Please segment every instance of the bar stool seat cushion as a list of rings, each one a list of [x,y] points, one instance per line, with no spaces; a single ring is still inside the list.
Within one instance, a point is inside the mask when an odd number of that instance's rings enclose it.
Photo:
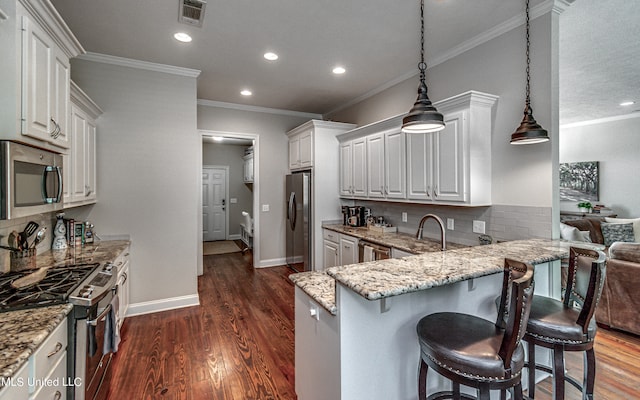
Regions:
[[[578,344],[592,341],[596,334],[597,328],[595,318],[592,318],[588,326],[586,338],[583,333],[583,329],[577,322],[580,311],[572,308],[565,307],[563,302],[543,296],[534,295],[531,307],[527,329],[527,333],[537,339],[550,343]]]
[[[503,361],[498,355],[504,334],[503,330],[496,327],[495,323],[471,315],[447,312],[431,314],[422,318],[417,325],[417,330],[422,356],[427,357],[441,367],[459,375],[483,381],[495,381],[510,377],[510,373],[505,370]],[[512,358],[511,371],[521,371],[524,365],[524,353],[522,345],[518,344]]]

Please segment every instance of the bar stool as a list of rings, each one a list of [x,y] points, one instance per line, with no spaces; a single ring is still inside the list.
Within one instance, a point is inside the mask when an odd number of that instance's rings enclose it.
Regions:
[[[438,392],[430,395],[428,399],[460,398],[469,399],[475,398],[466,394],[460,394],[460,384],[477,388],[479,400],[490,399],[490,390],[501,390],[502,399],[506,398],[506,390],[514,388],[514,399],[522,399],[521,374],[524,364],[524,350],[521,342],[526,326],[533,293],[533,266],[505,258],[502,292],[495,323],[472,315],[450,312],[435,313],[424,317],[417,323],[417,331],[421,352],[418,388],[420,400],[426,399],[426,380],[429,367],[452,381],[452,391]]]
[[[554,400],[564,399],[565,380],[583,392],[583,399],[593,399],[596,366],[593,345],[597,330],[596,320],[593,316],[603,288],[606,272],[606,255],[601,251],[570,247],[567,285],[563,301],[537,295],[533,297],[529,320],[523,340],[528,343],[528,397],[533,400],[535,393],[535,369],[541,370],[552,374],[554,382]],[[564,351],[584,351],[585,358],[583,383],[581,384],[572,377],[565,375],[564,362]],[[553,354],[553,368],[535,364],[535,345],[551,349]]]

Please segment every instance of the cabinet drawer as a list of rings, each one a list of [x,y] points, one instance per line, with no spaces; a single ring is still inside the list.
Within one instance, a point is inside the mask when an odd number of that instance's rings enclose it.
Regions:
[[[67,387],[68,385],[73,384],[73,381],[69,382],[67,380],[67,371],[66,367],[67,363],[67,353],[64,352],[49,375],[41,381],[37,380],[34,381],[35,385],[36,393],[31,399],[34,400],[65,400]]]
[[[36,351],[32,357],[33,369],[32,368],[33,373],[32,377],[37,380],[45,378],[60,359],[64,357],[66,353],[67,343],[67,320],[65,319],[60,324],[43,343]]]
[[[334,243],[338,243],[340,239],[340,234],[334,231],[333,231],[325,229],[323,231],[323,239],[334,242]]]

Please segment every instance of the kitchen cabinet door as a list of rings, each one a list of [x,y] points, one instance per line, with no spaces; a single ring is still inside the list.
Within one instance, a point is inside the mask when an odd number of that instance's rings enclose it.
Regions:
[[[433,196],[435,200],[442,201],[451,201],[462,202],[466,201],[465,183],[465,163],[464,140],[463,129],[465,121],[465,112],[455,112],[445,116],[445,129],[434,134],[434,177]]]
[[[254,161],[253,154],[250,154],[243,156],[243,181],[246,183],[253,183],[254,173]]]
[[[94,201],[97,199],[96,184],[96,135],[97,129],[95,121],[88,119],[86,125],[84,145],[84,151],[85,171],[84,175],[85,197],[84,201]]]
[[[289,144],[288,142],[289,150],[289,167],[291,170],[299,168],[299,163],[300,155],[299,157],[300,149],[300,141],[299,136],[289,137]]]
[[[300,168],[310,168],[313,164],[313,149],[312,130],[307,131],[307,132],[300,134],[299,141],[299,158],[298,163]]]
[[[345,265],[354,264],[359,262],[358,251],[358,239],[354,237],[342,234],[340,236],[340,265]]]
[[[339,244],[328,240],[323,240],[323,265],[324,269],[332,267],[341,265],[339,258]]]
[[[407,198],[413,200],[432,200],[432,193],[433,155],[433,135],[430,133],[406,133],[407,161]]]
[[[385,196],[384,191],[385,182],[384,177],[385,169],[384,162],[385,158],[384,154],[385,150],[384,143],[384,134],[374,134],[376,135],[371,135],[366,138],[367,172],[367,195],[371,198],[382,198]]]
[[[87,138],[87,117],[85,113],[73,104],[71,108],[72,142],[69,157],[69,165],[63,166],[69,169],[70,173],[70,180],[66,183],[69,185],[70,201],[72,203],[84,201],[86,192],[85,183],[85,176],[86,172],[85,165],[86,161],[85,156],[85,151],[86,147],[85,142]]]
[[[58,48],[53,40],[41,27],[27,16],[23,16],[22,63],[22,134],[42,140],[64,148],[69,148],[68,130],[70,70],[68,57]]]
[[[385,182],[384,189],[384,194],[386,198],[402,199],[406,197],[406,191],[405,187],[406,177],[406,160],[405,133],[399,130],[385,133],[384,166],[384,178]]]
[[[367,193],[367,162],[366,141],[365,137],[360,139],[357,139],[352,142],[352,194],[357,197],[366,197]]]
[[[340,143],[339,151],[340,151],[339,165],[340,169],[340,179],[339,184],[341,197],[349,197],[353,195],[353,150],[352,141]]]

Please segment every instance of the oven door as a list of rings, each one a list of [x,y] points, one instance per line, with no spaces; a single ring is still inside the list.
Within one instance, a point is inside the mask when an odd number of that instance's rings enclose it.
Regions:
[[[109,391],[111,377],[110,364],[113,354],[112,352],[104,353],[105,335],[106,324],[112,310],[112,304],[116,290],[110,292],[98,304],[90,308],[86,319],[76,320],[77,326],[78,343],[76,358],[76,374],[83,379],[82,388],[76,388],[75,398],[82,400],[107,399]]]

